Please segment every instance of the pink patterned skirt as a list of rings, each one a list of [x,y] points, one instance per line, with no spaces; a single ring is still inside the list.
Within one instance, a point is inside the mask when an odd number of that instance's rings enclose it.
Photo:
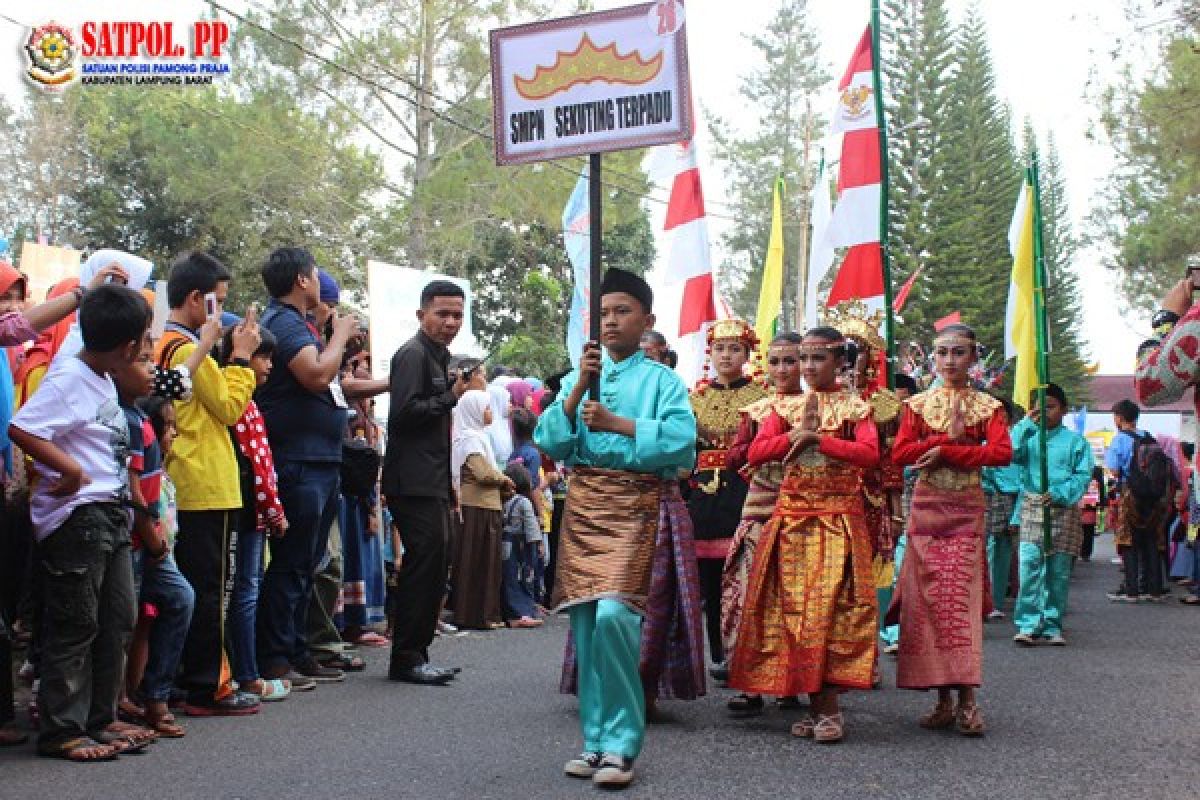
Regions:
[[[885,621],[901,625],[896,679],[898,688],[923,689],[946,687],[976,687],[982,684],[982,647],[984,618],[991,609],[984,531],[986,500],[978,485],[966,488],[943,489],[920,479],[914,491],[907,532],[907,547],[892,603]]]

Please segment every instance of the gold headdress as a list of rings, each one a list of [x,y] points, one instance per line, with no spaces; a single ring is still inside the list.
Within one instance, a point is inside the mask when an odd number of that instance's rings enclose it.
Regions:
[[[703,368],[703,376],[697,387],[698,391],[702,391],[709,386],[712,382],[709,376],[711,365],[711,352],[713,343],[720,339],[737,339],[745,346],[751,359],[755,359],[755,365],[752,377],[757,380],[761,378],[762,372],[761,364],[756,358],[759,345],[759,339],[753,327],[748,323],[742,320],[734,318],[717,320],[708,329],[706,336],[705,362]]]
[[[870,312],[861,300],[855,299],[840,303],[833,307],[825,310],[824,323],[836,329],[848,338],[852,339],[862,346],[875,352],[882,351],[887,347],[880,331],[884,323],[884,312],[880,310]]]
[[[874,390],[887,387],[886,373],[887,365],[886,343],[880,332],[884,324],[885,316],[882,310],[870,311],[860,299],[852,299],[825,310],[824,322],[842,333],[846,338],[854,341],[860,349],[868,352],[868,366],[866,367],[865,386],[859,387],[860,391],[874,392]]]

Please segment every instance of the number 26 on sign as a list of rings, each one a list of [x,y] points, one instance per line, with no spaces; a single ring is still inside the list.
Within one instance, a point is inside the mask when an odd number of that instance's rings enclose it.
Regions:
[[[674,35],[684,23],[684,6],[680,0],[659,0],[651,6],[649,14],[649,22],[652,29],[660,36]]]

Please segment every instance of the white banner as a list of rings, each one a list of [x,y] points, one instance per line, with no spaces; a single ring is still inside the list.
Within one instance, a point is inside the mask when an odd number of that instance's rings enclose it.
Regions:
[[[693,126],[683,3],[678,0],[659,0],[634,6],[490,31],[496,163],[515,164],[671,143],[691,138]]]

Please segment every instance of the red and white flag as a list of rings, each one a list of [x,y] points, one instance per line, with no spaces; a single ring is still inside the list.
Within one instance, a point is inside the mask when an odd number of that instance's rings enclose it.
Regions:
[[[860,299],[872,310],[884,308],[884,285],[881,240],[882,153],[873,74],[872,31],[868,25],[839,85],[839,100],[831,126],[831,133],[843,133],[838,182],[838,198],[827,232],[827,241],[831,246],[848,248],[826,302],[829,307],[850,299]]]
[[[695,145],[691,140],[678,144],[655,148],[647,157],[645,167],[653,183],[670,184],[671,190],[663,228],[667,240],[666,261],[648,277],[655,292],[655,310],[658,330],[667,338],[679,357],[678,372],[689,384],[700,378],[703,365],[707,323],[730,316],[729,307],[720,295],[712,262],[701,180]]]

